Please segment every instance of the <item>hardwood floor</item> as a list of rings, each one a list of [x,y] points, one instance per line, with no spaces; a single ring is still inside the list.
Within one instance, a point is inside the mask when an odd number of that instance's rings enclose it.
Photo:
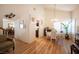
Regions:
[[[64,54],[64,50],[63,50],[62,46],[61,46],[54,41],[50,42],[52,41],[45,39],[47,38],[35,38],[37,39],[33,42],[29,44],[16,40],[16,45],[15,54]]]

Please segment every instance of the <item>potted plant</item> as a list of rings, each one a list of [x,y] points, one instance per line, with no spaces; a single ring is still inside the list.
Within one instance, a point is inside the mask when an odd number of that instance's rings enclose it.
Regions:
[[[65,39],[68,39],[69,41],[69,37],[68,30],[69,24],[60,23],[64,26],[64,28],[66,33],[65,34]]]

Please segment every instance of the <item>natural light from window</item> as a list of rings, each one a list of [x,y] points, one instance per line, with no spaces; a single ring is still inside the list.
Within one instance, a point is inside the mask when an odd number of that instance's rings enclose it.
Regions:
[[[56,30],[58,34],[59,33],[62,31],[64,32],[62,33],[66,33],[64,26],[60,23],[62,23],[67,26],[68,26],[68,33],[70,33],[74,34],[75,32],[75,20],[70,21],[72,20],[65,20],[63,21],[55,21],[54,20],[53,25]]]

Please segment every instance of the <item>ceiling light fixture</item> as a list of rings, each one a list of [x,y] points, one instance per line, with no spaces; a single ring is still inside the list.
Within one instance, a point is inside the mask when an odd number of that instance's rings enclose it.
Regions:
[[[55,3],[53,11],[54,15],[54,19],[50,19],[53,21],[57,21],[59,19],[56,19],[56,5]]]
[[[59,19],[56,19],[56,4],[53,6],[55,6],[54,9],[54,21],[57,21]]]
[[[7,18],[11,18],[15,17],[15,14],[11,13],[10,14],[6,14],[5,17]]]

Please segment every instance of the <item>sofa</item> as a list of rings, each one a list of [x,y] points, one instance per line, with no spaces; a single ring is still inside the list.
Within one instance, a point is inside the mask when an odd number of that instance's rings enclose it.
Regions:
[[[12,38],[7,37],[4,35],[0,35],[0,53],[5,53],[5,52],[10,50],[12,47],[13,52],[15,48],[14,41]]]

